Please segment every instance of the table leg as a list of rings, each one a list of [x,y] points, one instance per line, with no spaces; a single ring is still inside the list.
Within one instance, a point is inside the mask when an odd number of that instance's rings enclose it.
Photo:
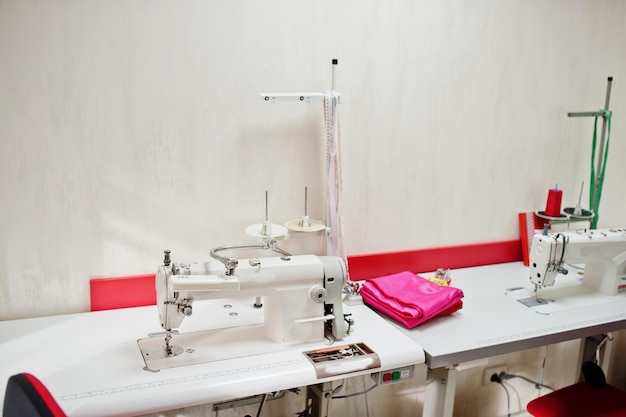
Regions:
[[[457,375],[457,370],[453,368],[436,368],[428,371],[423,411],[422,417],[453,417],[453,412]]]
[[[314,417],[328,417],[330,403],[332,399],[332,391],[333,389],[332,382],[326,382],[313,385],[307,387],[307,397],[306,404],[311,406],[310,411],[310,415]]]

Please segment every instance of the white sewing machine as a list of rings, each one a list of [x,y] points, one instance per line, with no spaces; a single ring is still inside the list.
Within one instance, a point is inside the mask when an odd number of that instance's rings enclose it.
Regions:
[[[556,277],[559,273],[564,274],[568,272],[563,264],[569,264],[584,263],[583,285],[604,295],[615,295],[626,292],[626,228],[612,228],[608,229],[583,230],[568,232],[538,234],[533,237],[530,253],[529,267],[530,279],[535,286],[535,293],[538,288],[554,285]]]
[[[309,255],[292,256],[274,247],[268,247],[265,242],[263,246],[225,246],[211,250],[211,256],[218,260],[205,262],[185,264],[171,261],[169,251],[165,251],[164,265],[160,266],[156,275],[157,306],[162,327],[166,330],[165,349],[168,355],[177,355],[170,345],[171,331],[179,327],[185,317],[193,315],[193,301],[219,298],[256,297],[255,307],[264,309],[264,334],[267,339],[280,343],[301,342],[323,340],[327,332],[333,339],[343,339],[348,333],[342,306],[342,292],[345,280],[345,266],[340,258]],[[279,251],[283,256],[243,259],[221,257],[216,253],[222,249],[269,249]]]

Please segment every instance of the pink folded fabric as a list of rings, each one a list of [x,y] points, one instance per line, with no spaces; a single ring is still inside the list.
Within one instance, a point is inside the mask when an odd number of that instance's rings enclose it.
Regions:
[[[438,285],[411,272],[407,271],[368,280],[361,286],[360,293],[366,303],[377,310],[395,319],[408,328],[412,328],[436,316],[452,313],[462,308],[462,299],[464,295],[462,290],[454,287]]]

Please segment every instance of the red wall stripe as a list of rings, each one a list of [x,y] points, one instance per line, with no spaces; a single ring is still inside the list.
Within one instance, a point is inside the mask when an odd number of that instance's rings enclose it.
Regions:
[[[109,278],[95,278],[90,280],[91,311],[96,311],[141,306],[152,305],[156,305],[155,274],[143,275]]]
[[[511,262],[523,260],[520,239],[515,240],[445,247],[384,253],[348,256],[348,267],[351,280],[356,281],[382,276],[404,271],[409,271],[417,273],[435,271],[439,268],[447,268],[451,269]]]

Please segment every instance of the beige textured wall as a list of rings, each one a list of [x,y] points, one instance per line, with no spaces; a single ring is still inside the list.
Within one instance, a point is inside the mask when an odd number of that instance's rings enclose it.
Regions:
[[[566,118],[567,111],[601,109],[608,75],[615,77],[611,107],[615,115],[599,227],[624,225],[626,170],[621,158],[625,154],[626,52],[621,42],[626,36],[626,3],[618,0],[481,1],[334,1],[156,1],[0,0],[0,320],[89,310],[88,278],[152,272],[161,261],[163,249],[171,249],[177,261],[205,260],[212,246],[255,241],[244,234],[245,227],[264,218],[264,191],[270,191],[270,218],[278,224],[301,215],[304,186],[309,187],[309,214],[323,219],[325,145],[322,106],[318,103],[264,103],[257,93],[329,90],[332,58],[339,58],[335,88],[344,95],[339,109],[343,162],[343,195],[346,252],[354,254],[518,238],[517,212],[543,209],[548,189],[556,183],[564,190],[563,205],[575,205],[581,181],[589,182],[592,120]],[[314,236],[287,240],[282,246],[294,252],[323,252],[323,238]]]
[[[344,95],[339,110],[341,129],[346,250],[352,254],[510,239],[518,237],[516,212],[544,208],[548,189],[556,183],[564,190],[564,205],[575,205],[582,180],[588,182],[593,120],[566,118],[567,111],[600,109],[603,105],[608,74],[615,77],[611,106],[615,116],[599,226],[623,225],[626,196],[622,189],[626,171],[619,159],[626,147],[620,115],[625,113],[626,52],[617,40],[624,38],[625,3],[618,1],[476,1],[318,2],[192,1],[181,4],[164,1],[0,1],[0,135],[4,147],[0,157],[0,318],[13,318],[87,310],[89,277],[152,272],[161,260],[162,249],[170,248],[176,260],[204,260],[213,246],[251,241],[243,229],[264,218],[264,191],[270,192],[270,218],[278,224],[302,215],[304,186],[309,187],[309,215],[323,218],[325,138],[321,103],[264,103],[259,92],[323,91],[331,87],[331,58],[339,58],[335,88]],[[294,239],[284,244],[289,250],[321,251],[323,238]]]

